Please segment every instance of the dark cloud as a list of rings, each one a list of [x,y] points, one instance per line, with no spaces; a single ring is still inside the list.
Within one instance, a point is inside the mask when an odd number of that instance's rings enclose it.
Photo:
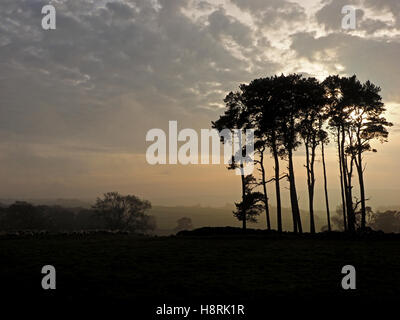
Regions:
[[[387,30],[393,30],[393,26],[384,21],[376,19],[371,19],[367,18],[363,20],[362,20],[360,25],[362,30],[363,30],[369,35],[373,34],[378,31]]]
[[[184,119],[192,123],[200,118],[191,120],[190,110],[195,112],[216,103],[220,103],[225,91],[233,89],[239,82],[252,78],[248,68],[250,61],[236,57],[222,41],[225,36],[231,38],[241,50],[246,51],[252,44],[252,33],[250,28],[244,25],[220,8],[208,16],[208,27],[186,17],[181,10],[189,8],[189,1],[172,0],[155,2],[145,0],[109,2],[102,6],[97,2],[88,0],[79,2],[62,0],[56,2],[57,16],[57,28],[54,32],[41,30],[41,7],[46,3],[42,1],[20,0],[0,2],[0,58],[3,75],[0,79],[2,100],[7,103],[0,112],[3,129],[20,135],[29,134],[29,139],[33,139],[35,135],[40,139],[70,139],[76,136],[87,137],[89,143],[107,143],[126,140],[124,136],[131,126],[136,126],[138,131],[147,131],[143,124],[157,123],[158,116],[167,112],[170,119]],[[108,140],[96,119],[104,124],[111,114],[130,114],[121,104],[107,105],[119,97],[127,95],[131,98],[132,111],[147,110],[133,119],[129,126],[114,133],[115,139]],[[95,127],[100,130],[96,136]]]
[[[195,3],[195,8],[199,10],[210,10],[214,8],[214,7],[210,2],[206,1],[199,1]]]
[[[307,21],[307,16],[305,10],[302,6],[296,3],[284,0],[229,0],[241,9],[249,12],[254,17],[257,24],[264,27],[280,27],[284,24],[290,24],[301,21]]]
[[[247,26],[243,24],[233,17],[226,14],[225,9],[221,8],[211,13],[208,17],[209,25],[209,29],[211,34],[218,38],[224,35],[231,37],[236,43],[245,48],[252,44],[252,30]]]
[[[378,12],[382,12],[391,13],[396,23],[397,28],[400,28],[400,2],[396,0],[381,0],[377,1],[373,0],[363,0],[365,1],[365,5],[373,9]]]

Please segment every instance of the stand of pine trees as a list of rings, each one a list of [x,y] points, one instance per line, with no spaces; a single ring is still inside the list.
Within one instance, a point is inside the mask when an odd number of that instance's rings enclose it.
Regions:
[[[369,81],[362,83],[354,76],[350,77],[330,76],[321,82],[314,78],[305,78],[297,74],[290,74],[256,79],[247,84],[240,85],[238,91],[229,93],[224,100],[226,107],[225,112],[212,125],[216,130],[231,129],[255,129],[255,153],[256,157],[253,161],[259,170],[261,178],[257,179],[252,175],[242,176],[242,199],[236,206],[235,216],[243,223],[243,229],[246,229],[246,221],[254,222],[259,214],[264,211],[266,216],[267,230],[271,229],[268,191],[267,184],[273,182],[275,186],[276,204],[277,230],[282,231],[281,179],[288,179],[293,223],[293,232],[302,234],[303,228],[298,201],[293,161],[293,154],[302,145],[305,150],[305,169],[307,184],[309,209],[309,232],[315,233],[314,201],[315,189],[315,162],[320,148],[323,167],[324,185],[328,230],[331,231],[328,188],[325,161],[325,148],[331,141],[335,144],[338,154],[338,167],[341,190],[344,231],[355,232],[357,228],[356,219],[357,213],[361,216],[359,228],[366,229],[366,198],[364,174],[365,165],[363,156],[365,152],[377,152],[370,143],[373,141],[386,142],[388,138],[388,128],[393,125],[383,116],[386,110],[380,95],[380,88]],[[264,165],[264,159],[269,152],[274,160],[273,179],[267,179],[267,172]],[[353,187],[356,180],[359,190],[359,199],[354,196]],[[239,168],[243,171],[243,163],[231,163],[230,169]],[[287,163],[286,171],[282,174],[280,161]]]

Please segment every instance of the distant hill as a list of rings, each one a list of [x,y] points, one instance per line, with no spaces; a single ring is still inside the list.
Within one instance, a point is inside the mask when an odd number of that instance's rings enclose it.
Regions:
[[[236,227],[240,227],[241,223],[235,219],[232,213],[234,206],[233,204],[228,204],[219,207],[215,206],[214,207],[198,205],[188,206],[176,206],[154,205],[148,213],[156,218],[157,229],[155,230],[155,234],[160,235],[170,235],[176,233],[175,228],[177,225],[177,220],[183,217],[187,217],[191,219],[193,228],[210,227],[223,227],[227,226]],[[90,208],[94,201],[89,199],[19,199],[5,198],[0,200],[0,206],[7,206],[18,200],[28,202],[37,205],[47,205],[51,206],[55,205],[67,208]],[[292,231],[292,220],[290,208],[282,208],[283,229],[286,231]],[[319,232],[322,227],[326,226],[326,212],[321,210],[315,212],[316,228]],[[264,212],[259,216],[258,223],[254,224],[249,224],[249,228],[262,229],[266,229],[266,223],[265,214]],[[301,210],[303,229],[307,233],[309,230],[309,216],[307,210]],[[270,211],[272,229],[276,229],[276,208],[271,206]],[[375,211],[397,210],[400,206],[382,206],[376,207]],[[332,218],[336,213],[336,209],[332,204],[331,211]]]
[[[89,200],[71,199],[61,199],[63,198],[55,199],[44,199],[46,198],[40,199],[23,199],[3,198],[5,199],[0,199],[0,203],[4,205],[9,205],[17,201],[23,201],[28,202],[35,205],[49,205],[51,206],[56,205],[69,208],[74,208],[78,207],[83,208],[90,208],[94,201]]]
[[[223,227],[225,226],[240,227],[241,223],[235,219],[232,213],[234,209],[234,205],[226,205],[222,207],[208,207],[197,205],[199,206],[154,206],[149,212],[149,214],[155,216],[157,223],[157,227],[156,234],[161,235],[167,235],[175,233],[174,229],[177,225],[177,220],[183,217],[187,217],[192,219],[193,228],[207,227],[205,226]],[[282,208],[283,230],[292,231],[292,223],[291,210],[288,208]],[[317,211],[316,214],[316,225],[318,231],[326,224],[325,212]],[[259,216],[259,222],[255,224],[250,224],[249,227],[257,229],[266,229],[266,221],[264,213]],[[301,211],[304,232],[309,230],[308,213],[304,211]],[[271,206],[271,220],[272,228],[276,228],[276,209]]]

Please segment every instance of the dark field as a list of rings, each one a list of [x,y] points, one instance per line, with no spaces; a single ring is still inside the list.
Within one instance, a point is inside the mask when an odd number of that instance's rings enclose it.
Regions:
[[[351,305],[358,303],[370,303],[376,306],[383,302],[395,303],[400,300],[400,241],[396,239],[316,239],[287,236],[282,238],[259,236],[162,237],[156,238],[127,235],[56,235],[52,236],[39,236],[0,240],[0,280],[3,297],[22,303],[37,301],[68,306],[79,304],[98,303],[100,307],[122,305],[140,309],[150,315],[154,311],[152,305],[174,303],[180,305],[202,303],[248,303],[254,310],[261,307],[261,301],[270,310],[273,301],[301,301],[303,306],[311,306],[317,301],[331,303],[334,310],[340,307],[341,300]],[[41,287],[41,267],[47,264],[54,265],[57,272],[57,289],[44,291]],[[341,288],[341,268],[348,264],[354,265],[357,271],[357,289],[346,291]]]

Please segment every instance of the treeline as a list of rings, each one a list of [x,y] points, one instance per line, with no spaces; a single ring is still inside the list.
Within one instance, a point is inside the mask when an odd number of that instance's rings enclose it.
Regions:
[[[277,230],[282,231],[281,179],[287,179],[289,183],[290,200],[294,233],[303,233],[303,223],[300,215],[294,170],[293,153],[302,145],[305,150],[305,171],[308,189],[309,217],[309,231],[315,233],[314,203],[315,183],[315,161],[319,152],[322,160],[327,220],[327,227],[331,232],[331,220],[325,159],[325,146],[332,142],[336,147],[341,190],[343,226],[344,231],[354,232],[357,228],[357,221],[360,220],[359,229],[365,229],[367,212],[364,176],[365,167],[363,155],[367,152],[377,152],[370,143],[375,140],[386,143],[388,136],[388,128],[393,125],[383,116],[386,110],[380,95],[381,88],[368,81],[362,84],[355,76],[350,77],[330,76],[321,82],[314,78],[306,78],[296,74],[258,78],[247,84],[240,85],[238,91],[229,93],[224,100],[226,107],[224,114],[211,124],[218,130],[229,129],[255,129],[255,151],[256,157],[253,161],[258,168],[260,176],[241,174],[242,198],[233,214],[243,223],[243,230],[248,222],[254,222],[262,211],[266,213],[267,229],[271,230],[268,190],[267,186],[270,181],[275,183]],[[239,164],[232,157],[232,162],[228,169],[240,169],[244,174],[246,147],[244,145]],[[274,160],[274,171],[272,179],[268,179],[264,159],[269,153]],[[353,189],[356,176],[360,195],[356,197]],[[281,161],[285,161],[287,165],[286,171],[281,170]]]
[[[392,210],[380,211],[374,212],[371,208],[367,206],[366,211],[366,224],[368,231],[372,230],[377,231],[382,231],[386,233],[400,233],[400,212],[396,210]],[[336,211],[336,215],[332,216],[332,222],[336,227],[339,231],[344,231],[343,221],[342,216],[342,208],[338,207]],[[356,225],[359,229],[361,225],[361,216],[356,214]],[[327,227],[323,227],[323,231],[327,231]]]
[[[70,231],[87,230],[106,229],[106,223],[96,215],[92,209],[76,208],[69,208],[58,206],[38,205],[34,205],[27,202],[18,201],[9,206],[2,206],[0,209],[0,231],[6,231],[37,230],[45,230],[53,232]]]
[[[145,214],[147,210],[151,208],[150,202],[138,198],[132,195],[123,196],[115,192],[110,192],[97,199],[95,204],[90,209],[78,208],[67,208],[59,206],[37,205],[36,206],[27,202],[18,201],[13,204],[8,206],[0,205],[0,231],[9,232],[27,230],[44,230],[52,232],[64,232],[86,230],[117,230],[143,233],[156,229],[156,223],[154,217]]]

